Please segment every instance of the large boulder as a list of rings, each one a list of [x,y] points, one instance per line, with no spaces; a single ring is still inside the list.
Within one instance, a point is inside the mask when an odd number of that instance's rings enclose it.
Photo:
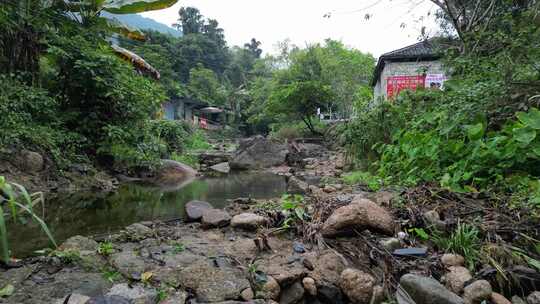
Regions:
[[[30,173],[34,173],[38,172],[42,170],[44,166],[44,160],[42,155],[36,152],[26,150],[22,150],[16,158],[16,163],[19,168],[24,171]]]
[[[160,165],[155,173],[155,175],[151,182],[162,185],[167,185],[179,183],[182,181],[193,179],[197,175],[197,171],[191,167],[185,164],[172,160],[161,160]]]
[[[288,152],[287,146],[267,139],[262,136],[256,136],[242,141],[241,140],[239,148],[233,157],[230,163],[230,167],[233,169],[247,169],[266,168],[279,165],[285,163]]]
[[[448,290],[437,281],[431,278],[410,274],[403,275],[400,280],[400,285],[397,294],[398,303],[435,304],[463,304],[464,302],[462,298]]]
[[[302,194],[302,195],[307,193],[309,189],[309,184],[305,182],[294,176],[292,176],[288,179],[287,186],[287,193],[294,194]]]
[[[230,171],[230,166],[228,162],[225,162],[221,163],[211,166],[210,169],[216,172],[224,174],[228,174]]]
[[[370,301],[373,293],[373,289],[375,284],[375,279],[371,275],[356,269],[348,268],[341,273],[340,286],[342,290],[347,296],[352,303],[364,304],[368,304]]]
[[[370,200],[366,199],[361,196],[356,196],[350,204],[336,209],[325,222],[322,229],[323,236],[328,237],[333,237],[343,233],[348,233],[354,229],[363,228],[371,229],[391,235],[394,233],[394,220],[392,216],[387,210]]]

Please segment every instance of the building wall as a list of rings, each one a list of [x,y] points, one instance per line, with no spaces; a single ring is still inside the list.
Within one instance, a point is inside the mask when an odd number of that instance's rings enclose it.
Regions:
[[[424,74],[445,74],[441,61],[437,60],[438,61],[427,61],[405,62],[386,62],[383,70],[374,88],[374,96],[376,101],[380,97],[387,98],[387,78],[391,76],[411,76]]]

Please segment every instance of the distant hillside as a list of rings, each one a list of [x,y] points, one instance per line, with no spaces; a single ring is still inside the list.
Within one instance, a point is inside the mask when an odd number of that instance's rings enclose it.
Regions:
[[[179,37],[182,36],[182,33],[176,30],[171,27],[164,24],[158,22],[152,19],[144,17],[140,15],[136,14],[118,15],[105,12],[102,12],[101,16],[108,18],[115,18],[129,26],[135,28],[142,30],[152,30],[160,32],[169,34],[175,37]]]

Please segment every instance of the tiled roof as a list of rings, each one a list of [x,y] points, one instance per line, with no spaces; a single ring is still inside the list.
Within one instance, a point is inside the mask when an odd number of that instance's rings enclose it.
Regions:
[[[385,61],[409,61],[430,60],[434,60],[440,58],[439,49],[440,51],[440,44],[436,43],[436,39],[428,39],[406,47],[383,54],[379,57],[377,65],[374,72],[374,76],[372,80],[372,87],[376,84],[379,77],[383,69],[384,69]]]

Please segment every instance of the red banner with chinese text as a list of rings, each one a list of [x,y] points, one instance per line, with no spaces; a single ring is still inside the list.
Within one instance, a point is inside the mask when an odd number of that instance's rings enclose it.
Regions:
[[[391,98],[398,95],[402,90],[406,89],[415,90],[419,87],[425,87],[425,75],[417,75],[415,76],[391,76],[387,78],[387,98]]]

